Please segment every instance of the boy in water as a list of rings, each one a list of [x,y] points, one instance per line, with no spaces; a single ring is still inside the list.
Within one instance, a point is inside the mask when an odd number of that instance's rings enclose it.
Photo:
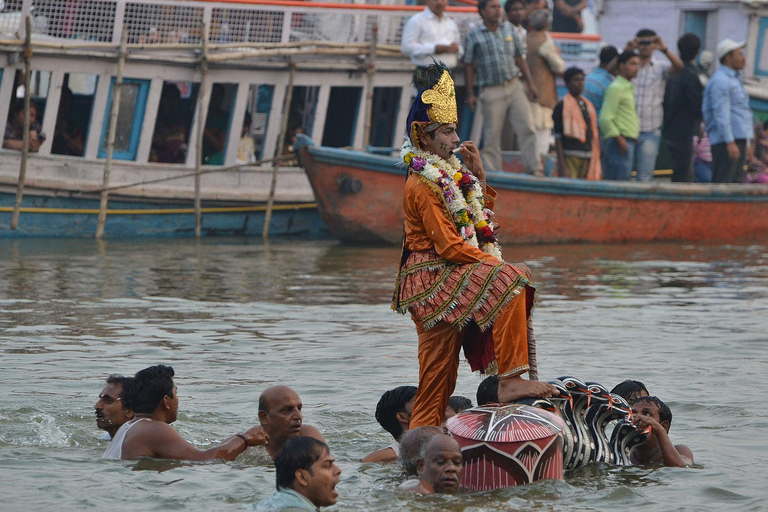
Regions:
[[[616,385],[610,392],[614,394],[617,394],[626,400],[630,406],[634,405],[638,398],[649,396],[649,393],[645,385],[639,381],[627,379]]]
[[[639,431],[650,427],[650,432],[647,440],[642,444],[634,448],[630,458],[634,465],[662,465],[676,467],[683,467],[693,464],[693,456],[691,450],[686,445],[673,445],[668,435],[672,417],[671,411],[667,405],[656,396],[645,396],[637,399],[632,408],[632,422]]]

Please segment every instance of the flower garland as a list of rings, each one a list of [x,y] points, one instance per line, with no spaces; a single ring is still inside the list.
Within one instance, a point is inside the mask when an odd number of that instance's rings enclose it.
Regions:
[[[501,250],[494,232],[494,224],[491,220],[493,212],[484,207],[483,191],[479,180],[461,164],[456,156],[452,155],[448,161],[415,147],[407,138],[402,147],[400,156],[413,172],[436,184],[440,190],[459,234],[469,245],[480,248],[484,252],[502,260]]]

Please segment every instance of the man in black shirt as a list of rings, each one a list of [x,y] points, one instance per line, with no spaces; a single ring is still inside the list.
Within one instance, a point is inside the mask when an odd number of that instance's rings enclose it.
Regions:
[[[671,153],[673,175],[672,182],[692,182],[694,177],[693,168],[693,137],[699,134],[702,115],[702,99],[703,89],[693,62],[699,52],[701,41],[697,36],[691,33],[686,33],[677,42],[680,57],[684,64],[684,68],[679,72],[669,77],[666,84],[663,106],[664,110],[664,127],[665,139]]]

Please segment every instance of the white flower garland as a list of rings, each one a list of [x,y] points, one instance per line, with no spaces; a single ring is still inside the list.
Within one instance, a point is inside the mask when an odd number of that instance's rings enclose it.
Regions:
[[[454,219],[457,213],[463,210],[471,211],[475,223],[483,220],[487,222],[489,227],[493,229],[490,219],[492,212],[484,207],[482,200],[484,194],[480,182],[471,173],[472,182],[471,187],[465,196],[453,177],[457,172],[461,172],[463,168],[461,163],[455,155],[451,155],[450,159],[446,161],[438,156],[415,147],[407,137],[401,149],[400,158],[407,163],[413,172],[447,189],[449,197],[445,197],[447,206]],[[470,246],[478,247],[484,252],[501,260],[501,248],[497,242],[488,242],[479,247],[476,230],[470,221],[470,226],[461,226],[459,234]],[[420,170],[416,170],[406,158],[409,153],[425,161],[424,165]],[[441,169],[449,175],[447,179],[442,175]]]

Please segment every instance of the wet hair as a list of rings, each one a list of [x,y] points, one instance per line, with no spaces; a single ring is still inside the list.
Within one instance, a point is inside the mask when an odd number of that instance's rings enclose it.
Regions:
[[[602,48],[599,55],[600,64],[605,66],[609,64],[610,62],[618,57],[619,53],[616,47],[609,45]]]
[[[127,407],[137,413],[153,413],[166,395],[173,399],[173,390],[174,384],[173,377],[175,373],[172,367],[163,365],[156,365],[139,371],[135,374],[134,378],[124,383],[123,394]]]
[[[463,396],[455,395],[450,397],[449,402],[449,406],[457,413],[473,407],[472,400]]]
[[[699,52],[701,45],[701,41],[699,37],[692,33],[686,33],[678,39],[677,45],[680,57],[685,63],[693,60]]]
[[[531,29],[536,31],[540,31],[545,30],[550,22],[550,12],[545,9],[538,9],[532,13],[529,17],[529,24]]]
[[[504,9],[507,14],[511,9],[513,5],[518,4],[525,5],[525,2],[522,0],[507,0],[504,5]]]
[[[121,391],[119,396],[121,400],[122,404],[122,408],[125,410],[131,410],[127,405],[125,396],[126,392],[129,382],[133,380],[133,377],[128,377],[116,374],[109,375],[106,380],[106,384],[113,384],[121,386]]]
[[[632,58],[634,57],[638,57],[638,54],[633,51],[623,51],[619,56],[617,61],[617,65],[619,65],[623,64],[627,62]]]
[[[611,391],[611,393],[616,394],[620,396],[628,401],[632,399],[636,400],[639,393],[642,392],[649,393],[645,385],[639,381],[627,379],[616,385]]]
[[[296,471],[302,469],[312,472],[311,468],[313,464],[317,462],[324,453],[329,452],[328,446],[324,443],[314,438],[307,436],[300,436],[288,440],[278,454],[275,460],[276,488],[278,491],[282,488],[291,489],[296,477]]]
[[[497,375],[491,375],[482,381],[478,387],[476,397],[478,406],[482,406],[491,403],[498,403],[498,393],[499,379]]]
[[[640,30],[636,33],[636,37],[643,37],[656,36],[657,34],[654,30],[645,28]]]
[[[400,412],[405,412],[405,404],[415,397],[417,390],[416,386],[400,386],[384,393],[377,404],[375,413],[375,417],[382,427],[386,430],[397,440],[402,434],[403,430],[396,416]]]
[[[579,75],[584,75],[584,71],[580,68],[576,67],[570,67],[564,72],[563,77],[564,81],[566,84],[575,76]]]
[[[661,399],[656,396],[644,396],[637,399],[636,404],[643,402],[647,402],[655,404],[657,407],[659,412],[660,422],[668,421],[670,426],[672,421],[672,413],[670,409]]]
[[[406,475],[410,476],[417,475],[418,463],[420,456],[421,448],[426,441],[434,436],[443,434],[442,428],[434,426],[424,426],[410,430],[404,434],[400,442],[400,447],[399,460]]]

